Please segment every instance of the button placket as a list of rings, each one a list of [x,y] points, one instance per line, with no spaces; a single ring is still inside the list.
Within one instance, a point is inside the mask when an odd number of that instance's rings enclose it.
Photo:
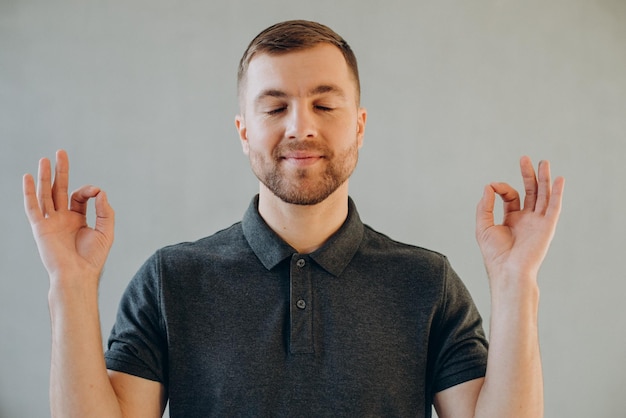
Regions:
[[[290,271],[290,353],[313,353],[313,319],[312,312],[310,305],[312,298],[312,292],[310,270],[306,257],[295,253],[292,257]]]

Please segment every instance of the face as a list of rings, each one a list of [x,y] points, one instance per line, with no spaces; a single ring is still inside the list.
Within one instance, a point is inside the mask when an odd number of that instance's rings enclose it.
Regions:
[[[321,44],[311,48],[278,55],[261,54],[251,59],[240,99],[241,114],[237,116],[236,123],[244,153],[249,156],[252,170],[267,190],[286,203],[302,205],[313,205],[321,202],[341,187],[347,187],[347,181],[355,168],[363,138],[366,116],[365,110],[358,107],[356,84],[339,49],[331,44]]]

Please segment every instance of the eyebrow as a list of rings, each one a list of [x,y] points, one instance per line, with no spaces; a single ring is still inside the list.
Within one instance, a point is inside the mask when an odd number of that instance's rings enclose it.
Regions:
[[[319,85],[311,91],[309,92],[309,96],[330,93],[338,95],[342,97],[344,96],[344,90],[335,85]]]
[[[307,93],[307,96],[314,96],[329,93],[334,94],[343,98],[345,95],[342,89],[335,85],[329,84],[324,84],[316,87],[311,90]],[[267,98],[285,98],[289,96],[286,92],[278,89],[267,89],[260,92],[260,94],[256,96],[255,102],[258,103]]]

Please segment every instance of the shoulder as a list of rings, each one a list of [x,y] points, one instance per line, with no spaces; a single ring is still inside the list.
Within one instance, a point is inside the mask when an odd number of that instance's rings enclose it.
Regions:
[[[416,263],[424,265],[434,269],[444,269],[448,264],[448,260],[446,256],[439,252],[419,246],[398,241],[365,225],[364,239],[360,250],[364,253],[371,257],[382,258],[388,259],[393,262],[412,263]]]
[[[446,256],[436,251],[398,241],[365,225],[364,235],[362,242],[350,265],[356,272],[389,286],[399,287],[404,292],[423,298],[431,298],[434,304],[440,303],[444,299],[449,280],[455,274],[451,268]]]
[[[246,240],[242,232],[241,221],[234,224],[209,236],[204,237],[194,241],[181,242],[163,247],[157,251],[162,257],[184,255],[190,253],[192,254],[199,251],[203,252],[207,250],[218,251],[224,251],[228,248],[231,249],[240,245]]]
[[[236,264],[238,260],[250,259],[253,253],[242,231],[241,221],[227,228],[193,242],[182,242],[161,248],[154,253],[150,261],[155,264],[162,274],[175,272],[179,275],[198,272],[198,269],[215,268],[220,265]]]

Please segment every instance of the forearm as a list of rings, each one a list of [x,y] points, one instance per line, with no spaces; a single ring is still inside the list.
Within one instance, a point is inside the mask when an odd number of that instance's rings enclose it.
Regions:
[[[120,406],[107,374],[104,358],[97,299],[97,281],[84,281],[84,285],[72,287],[58,285],[53,279],[49,294],[52,335],[52,348],[50,390],[51,412],[53,417],[122,417]]]
[[[476,417],[512,417],[537,418],[543,416],[543,381],[538,336],[538,326],[537,321],[539,298],[539,291],[534,276],[512,280],[492,281],[492,298],[492,309],[490,331],[490,344],[486,377],[477,402]]]

